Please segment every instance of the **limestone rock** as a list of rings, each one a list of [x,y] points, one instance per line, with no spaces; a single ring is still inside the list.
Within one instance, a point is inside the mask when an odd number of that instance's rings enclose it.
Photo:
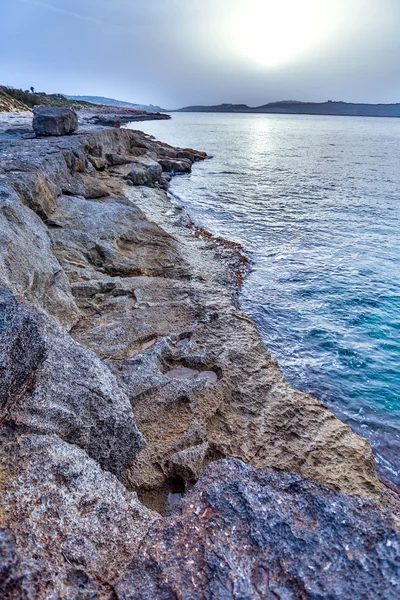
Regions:
[[[17,192],[22,202],[36,213],[45,221],[50,218],[56,207],[56,194],[54,185],[47,181],[43,174],[38,171],[26,172],[9,173],[8,180]]]
[[[324,520],[329,506],[341,505],[343,496],[302,483],[301,476],[335,490],[383,501],[370,446],[315,400],[289,387],[261,340],[254,323],[238,309],[234,282],[239,259],[192,225],[184,210],[172,204],[163,190],[172,175],[162,171],[161,160],[188,165],[206,156],[189,149],[173,148],[132,130],[100,129],[86,124],[75,136],[24,139],[0,137],[0,287],[14,291],[23,307],[9,294],[1,295],[0,359],[7,369],[0,371],[3,456],[0,475],[1,519],[6,591],[17,590],[13,598],[115,599],[113,585],[134,555],[144,566],[137,591],[146,584],[150,597],[179,597],[191,588],[179,557],[175,559],[183,574],[177,589],[159,588],[158,573],[170,568],[172,585],[178,580],[171,563],[162,557],[159,541],[164,534],[164,525],[148,538],[154,542],[154,563],[136,554],[149,523],[157,517],[142,506],[134,493],[148,506],[169,514],[183,493],[191,489],[206,466],[221,458],[238,457],[256,469],[271,467],[301,475],[273,475],[301,490],[297,498],[308,520],[309,505],[315,507],[315,539],[307,537],[305,573],[293,562],[296,580],[311,586],[308,570],[313,546],[321,567],[326,552],[335,557],[335,566],[321,571],[322,599],[331,573],[336,573],[345,595],[350,593],[343,582],[350,555],[325,539],[335,527],[342,536],[343,522]],[[231,493],[233,513],[225,512],[218,525],[218,544],[229,563],[224,572],[214,553],[203,574],[215,565],[216,578],[227,583],[227,592],[212,581],[204,597],[252,598],[266,589],[262,568],[267,554],[262,543],[254,548],[258,533],[268,541],[264,518],[273,520],[282,500],[283,541],[291,530],[298,539],[314,535],[312,527],[300,532],[302,513],[288,492],[276,494],[270,471],[258,475],[240,463],[225,462],[211,468],[200,482],[201,499],[196,491],[188,495],[178,516],[167,522],[180,545],[175,547],[172,536],[164,544],[173,558],[186,543],[194,564],[203,566],[193,545],[210,508],[202,496],[216,487],[222,499]],[[356,516],[345,543],[352,549],[352,535],[370,544],[363,564],[372,563],[378,574],[374,592],[380,588],[390,546],[375,545],[373,518],[367,516],[370,538]],[[278,587],[287,585],[284,560],[272,563]],[[347,498],[342,506],[360,506],[370,515],[371,503]],[[128,598],[132,591],[129,575],[116,593]],[[138,185],[126,186],[128,174],[138,168]],[[374,519],[384,533],[386,520],[374,507]],[[213,499],[213,512],[225,511],[226,506]],[[191,523],[197,523],[201,525],[191,538]],[[239,575],[229,570],[236,560]],[[300,540],[293,548],[300,552]]]
[[[45,359],[46,353],[45,343],[39,332],[38,326],[33,317],[16,302],[11,292],[0,291],[0,423],[4,421],[11,408],[26,392],[28,388],[34,386],[36,372]]]
[[[65,327],[69,329],[75,324],[78,318],[78,310],[71,293],[68,280],[58,261],[53,254],[51,240],[47,229],[43,222],[35,213],[22,203],[14,189],[0,182],[0,288],[10,290],[47,311],[50,315],[54,317]]]
[[[153,185],[161,181],[162,172],[162,168],[158,162],[146,163],[148,164],[138,163],[134,168],[130,170],[128,176],[128,180],[134,185]]]
[[[180,173],[190,173],[192,166],[192,161],[184,158],[180,159],[163,158],[158,160],[162,167],[163,171],[167,172]]]
[[[81,347],[60,327],[45,314],[37,313],[33,315],[18,305],[12,295],[7,293],[1,295],[0,314],[2,328],[0,335],[0,360],[5,369],[2,381],[0,401],[3,419],[26,431],[47,434],[56,434],[61,438],[82,448],[105,469],[120,475],[126,465],[134,459],[144,442],[135,425],[133,412],[129,400],[110,371],[92,352]]]
[[[75,270],[79,267],[106,275],[127,277],[140,275],[155,276],[182,276],[185,272],[184,262],[179,257],[172,239],[156,225],[146,220],[140,210],[123,197],[110,197],[89,202],[80,197],[63,196],[58,199],[57,210],[52,217],[61,225],[51,231],[55,253],[65,270],[70,271],[70,264]]]
[[[217,600],[314,599],[324,600],[398,599],[400,592],[399,564],[400,558],[400,534],[390,514],[380,511],[373,502],[349,497],[317,486],[297,475],[270,470],[255,471],[242,462],[232,459],[215,463],[207,469],[194,489],[184,500],[171,518],[153,525],[124,576],[115,586],[117,600],[146,600],[150,598],[193,600],[213,599]]]
[[[69,135],[78,130],[78,118],[76,113],[71,109],[46,106],[38,106],[33,109],[34,115],[33,124],[33,128],[37,136],[60,136]]]
[[[112,599],[112,582],[123,572],[151,523],[158,518],[139,503],[135,494],[128,492],[114,476],[105,472],[82,450],[61,440],[57,436],[17,435],[10,431],[3,435],[1,444],[2,468],[0,486],[1,496],[0,563],[0,597],[5,600],[45,600],[62,598],[66,600],[87,600],[91,598]]]
[[[267,351],[253,322],[233,306],[226,266],[214,249],[193,235],[178,211],[172,210],[170,202],[160,190],[129,188],[128,193],[133,202],[180,241],[179,248],[191,274],[191,280],[185,284],[186,293],[185,304],[191,308],[180,322],[168,322],[170,311],[157,311],[157,327],[160,331],[170,329],[169,334],[137,357],[111,362],[111,366],[124,382],[134,406],[136,421],[147,442],[147,446],[125,473],[126,482],[140,493],[144,502],[155,510],[164,505],[170,482],[170,461],[173,456],[192,447],[208,443],[213,451],[206,455],[205,465],[217,458],[237,457],[255,468],[272,467],[298,472],[316,482],[346,493],[368,497],[382,502],[382,494],[375,470],[374,459],[368,442],[355,434],[325,407],[309,396],[293,389],[285,380],[276,362]],[[179,378],[170,375],[183,368],[197,371],[199,376]],[[186,487],[193,484],[191,470],[181,468]],[[150,313],[143,307],[139,317],[151,325]],[[97,342],[100,353],[102,344],[98,335]]]

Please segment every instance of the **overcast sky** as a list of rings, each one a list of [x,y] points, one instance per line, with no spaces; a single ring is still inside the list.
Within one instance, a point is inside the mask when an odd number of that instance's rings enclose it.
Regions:
[[[172,109],[192,104],[246,103],[253,106],[284,99],[324,101],[330,99],[363,102],[400,102],[400,0],[0,0],[0,83],[25,88],[32,86],[41,91],[106,96],[139,103],[151,103]]]

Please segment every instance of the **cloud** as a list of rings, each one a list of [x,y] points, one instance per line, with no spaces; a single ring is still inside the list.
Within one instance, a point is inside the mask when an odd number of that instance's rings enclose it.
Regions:
[[[51,4],[37,0],[17,0],[17,2],[27,5],[35,6],[46,9],[50,11],[65,15],[79,20],[88,22],[99,25],[103,25],[103,22],[91,16],[78,13],[61,8],[55,6]]]

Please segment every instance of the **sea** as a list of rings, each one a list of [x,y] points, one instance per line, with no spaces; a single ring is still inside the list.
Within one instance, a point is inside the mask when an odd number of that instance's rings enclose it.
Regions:
[[[287,380],[295,387],[317,398],[355,431],[371,441],[380,477],[400,487],[400,119],[331,116],[185,113],[173,113],[171,121],[152,121],[130,125],[175,146],[190,147],[207,152],[210,159],[195,164],[191,175],[174,176],[170,191],[173,201],[183,204],[194,221],[214,234],[242,244],[253,265],[240,294],[241,308],[254,320],[269,351],[276,357]]]

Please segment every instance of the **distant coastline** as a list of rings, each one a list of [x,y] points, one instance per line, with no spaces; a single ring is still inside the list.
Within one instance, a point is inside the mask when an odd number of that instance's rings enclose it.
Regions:
[[[215,106],[191,106],[182,108],[172,112],[195,112],[218,113],[282,114],[326,115],[345,116],[382,117],[400,117],[400,103],[392,104],[373,104],[351,103],[339,101],[329,101],[321,103],[311,102],[287,101],[269,103],[261,106],[252,108],[244,104],[223,104]]]

